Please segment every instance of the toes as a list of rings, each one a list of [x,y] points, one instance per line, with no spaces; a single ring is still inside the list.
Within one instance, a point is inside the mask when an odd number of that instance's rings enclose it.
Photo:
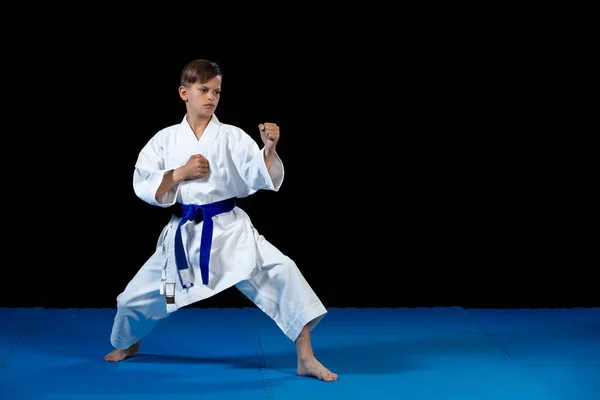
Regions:
[[[338,379],[338,378],[337,374],[333,373],[332,372],[327,370],[322,374],[321,379],[328,382],[334,381]]]

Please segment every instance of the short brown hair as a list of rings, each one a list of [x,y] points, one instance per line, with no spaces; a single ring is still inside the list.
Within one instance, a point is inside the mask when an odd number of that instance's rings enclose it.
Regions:
[[[181,73],[180,80],[181,85],[188,87],[196,83],[204,83],[212,79],[217,76],[222,76],[219,65],[216,62],[205,59],[197,59],[186,64]]]

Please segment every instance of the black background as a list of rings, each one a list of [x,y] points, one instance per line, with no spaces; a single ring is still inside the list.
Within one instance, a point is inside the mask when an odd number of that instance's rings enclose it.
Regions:
[[[16,34],[5,50],[4,180],[4,272],[0,306],[113,307],[117,295],[152,252],[168,214],[135,198],[131,184],[134,163],[142,146],[159,129],[181,121],[186,109],[177,92],[181,67],[193,58],[209,58],[222,65],[223,95],[216,113],[221,121],[239,126],[259,141],[257,124],[271,120],[282,127],[278,150],[287,172],[280,192],[260,192],[240,202],[262,234],[294,260],[327,307],[399,307],[456,305],[467,307],[562,307],[599,305],[594,275],[598,258],[590,251],[595,242],[586,230],[590,187],[573,167],[574,155],[546,107],[552,90],[542,56],[527,40],[510,38],[510,30],[485,33],[486,20],[456,25],[442,18],[405,25],[393,20],[365,26],[360,18],[342,28],[332,25],[334,15],[289,25],[289,18],[246,17],[243,24],[183,9],[171,26],[116,13],[92,19],[31,21],[32,37]],[[249,302],[232,288],[194,307],[244,307]]]

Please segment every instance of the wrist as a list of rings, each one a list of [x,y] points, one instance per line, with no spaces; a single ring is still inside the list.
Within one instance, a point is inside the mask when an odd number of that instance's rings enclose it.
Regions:
[[[174,183],[179,183],[183,181],[184,179],[184,178],[181,171],[181,167],[178,167],[172,171],[171,177]]]
[[[269,148],[265,147],[264,152],[265,156],[268,157],[272,157],[275,153],[275,147],[273,146]]]

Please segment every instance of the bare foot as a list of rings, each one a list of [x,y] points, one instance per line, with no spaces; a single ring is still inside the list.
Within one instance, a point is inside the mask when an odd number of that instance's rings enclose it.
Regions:
[[[310,336],[310,330],[308,324],[303,327],[303,328],[296,340],[296,346],[298,358],[297,374],[300,376],[314,377],[323,381],[330,382],[338,380],[338,375],[330,371],[319,362],[314,355],[312,348]]]
[[[105,356],[103,360],[111,362],[116,362],[121,361],[127,358],[135,356],[138,352],[140,347],[140,341],[136,342],[128,348],[124,350],[119,349],[115,349]]]
[[[299,376],[303,376],[314,377],[327,382],[330,382],[338,380],[338,375],[334,373],[329,370],[324,366],[313,356],[301,361],[300,359],[298,362],[297,373]]]

